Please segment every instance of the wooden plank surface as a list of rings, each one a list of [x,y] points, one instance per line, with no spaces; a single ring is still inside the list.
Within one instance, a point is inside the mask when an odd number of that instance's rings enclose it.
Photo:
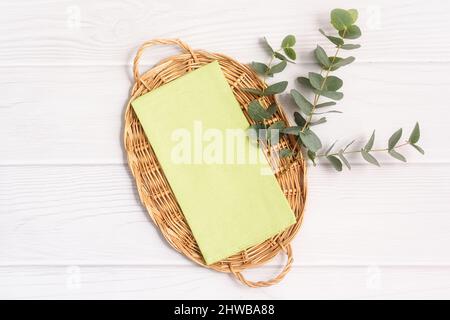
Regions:
[[[19,0],[0,3],[0,209],[0,298],[233,298],[237,299],[322,298],[450,298],[450,158],[448,120],[450,116],[446,95],[450,82],[450,43],[448,39],[450,2],[442,0],[321,1],[316,3],[294,0],[269,1],[261,0],[215,2],[203,0],[183,1],[87,1]],[[377,128],[377,146],[384,146],[389,135],[401,126],[409,131],[418,119],[422,128],[421,144],[427,152],[424,158],[413,150],[403,150],[409,161],[406,165],[381,155],[382,168],[370,167],[357,158],[352,172],[336,174],[327,165],[309,169],[309,195],[304,224],[294,243],[295,266],[284,282],[274,287],[254,290],[243,287],[228,277],[196,266],[169,247],[151,222],[140,203],[126,163],[122,143],[123,114],[132,82],[131,63],[137,48],[143,41],[154,38],[181,38],[193,47],[227,54],[244,63],[268,59],[259,40],[265,35],[273,44],[289,33],[294,33],[298,40],[299,61],[283,74],[294,89],[296,77],[317,70],[310,52],[317,44],[331,48],[316,30],[328,25],[328,12],[336,6],[359,9],[363,36],[359,41],[364,47],[348,54],[358,58],[354,64],[338,73],[343,80],[345,97],[338,107],[345,114],[329,116],[328,123],[317,130],[326,146],[339,138],[338,145],[357,137],[359,146]],[[175,48],[157,48],[144,54],[141,69],[145,70],[162,58],[178,52]],[[264,279],[276,274],[285,260],[279,257],[264,268],[248,271],[251,279]],[[292,102],[282,95],[281,101],[290,115],[293,110]]]

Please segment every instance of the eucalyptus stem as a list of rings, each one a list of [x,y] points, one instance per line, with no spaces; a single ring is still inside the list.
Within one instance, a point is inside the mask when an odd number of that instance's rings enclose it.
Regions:
[[[316,93],[313,100],[311,113],[309,114],[303,127],[301,131],[302,132],[308,128],[312,120],[313,115],[317,105],[321,96],[321,94],[320,93]],[[327,69],[322,84],[321,84],[319,92],[321,92],[324,88],[326,82],[328,78],[334,63],[338,55],[342,45],[337,45],[337,48],[335,53],[331,59],[330,65]],[[344,30],[343,34],[343,38],[345,35],[345,31],[347,30]]]
[[[345,151],[340,153],[338,152],[326,154],[320,154],[316,155],[316,158],[318,158],[330,156],[339,156],[339,154],[351,154],[360,153],[365,149],[358,149],[360,150]],[[398,145],[391,149],[387,148],[373,149],[370,150],[370,152],[388,152],[389,150],[396,149],[400,148],[404,146],[412,144],[408,141]]]

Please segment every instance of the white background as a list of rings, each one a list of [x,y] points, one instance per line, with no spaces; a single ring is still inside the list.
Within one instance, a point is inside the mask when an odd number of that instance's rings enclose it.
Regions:
[[[442,0],[326,1],[181,1],[28,1],[0,2],[0,298],[226,298],[245,299],[270,298],[450,298],[450,190],[449,109],[448,97],[450,82],[450,2]],[[345,114],[331,116],[318,132],[327,146],[339,137],[339,146],[357,137],[362,145],[373,129],[377,128],[376,146],[383,147],[391,133],[403,126],[408,134],[417,119],[422,127],[421,144],[426,151],[426,157],[409,148],[402,151],[409,161],[406,165],[388,157],[379,157],[384,166],[376,168],[354,158],[352,172],[334,173],[327,164],[309,171],[309,194],[304,224],[293,244],[295,266],[282,283],[270,288],[252,289],[242,286],[229,276],[196,266],[167,245],[149,219],[140,203],[125,160],[122,142],[123,113],[131,85],[131,61],[138,46],[148,39],[179,37],[194,47],[224,53],[244,62],[268,59],[258,40],[263,36],[277,44],[287,33],[294,33],[298,38],[299,63],[290,67],[284,75],[295,88],[295,77],[317,69],[310,52],[318,43],[331,51],[331,45],[316,30],[321,27],[329,30],[329,11],[336,6],[360,9],[361,49],[343,53],[356,56],[356,62],[337,73],[344,81],[344,99],[338,106]],[[250,279],[266,279],[277,273],[284,261],[280,258],[263,268],[246,272]],[[143,70],[177,50],[160,48],[145,53]]]

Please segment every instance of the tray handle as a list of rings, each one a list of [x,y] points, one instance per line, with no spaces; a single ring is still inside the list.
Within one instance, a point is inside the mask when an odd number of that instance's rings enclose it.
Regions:
[[[187,44],[182,41],[178,39],[156,39],[145,42],[141,45],[138,50],[135,56],[133,64],[133,73],[136,83],[142,83],[140,76],[138,65],[140,59],[145,49],[157,45],[175,45],[180,47],[184,53],[189,53],[192,57],[195,62],[199,62],[198,61],[197,57],[194,52]]]
[[[269,280],[261,281],[252,281],[245,279],[241,272],[234,271],[230,264],[230,269],[234,276],[242,283],[252,288],[265,287],[271,286],[280,282],[286,275],[290,271],[294,259],[292,253],[291,245],[289,243],[286,247],[279,243],[282,250],[287,256],[287,261],[285,266],[279,274],[275,277]]]

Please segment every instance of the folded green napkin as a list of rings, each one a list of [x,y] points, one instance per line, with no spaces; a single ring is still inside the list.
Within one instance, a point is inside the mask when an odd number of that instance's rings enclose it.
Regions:
[[[273,174],[268,172],[268,164],[260,149],[245,137],[239,140],[239,132],[244,133],[249,125],[220,68],[218,62],[213,62],[162,86],[136,99],[132,105],[155,152],[170,185],[197,242],[206,263],[211,264],[226,258],[249,247],[260,243],[295,223],[295,217]],[[254,154],[258,155],[258,161],[254,160]]]

